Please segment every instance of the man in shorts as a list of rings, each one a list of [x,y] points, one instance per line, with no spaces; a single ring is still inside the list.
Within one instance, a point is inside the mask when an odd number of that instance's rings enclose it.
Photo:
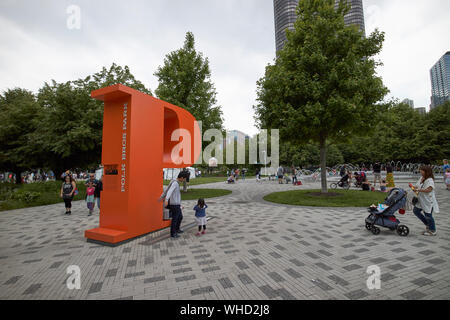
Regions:
[[[283,169],[280,165],[280,167],[278,167],[277,172],[278,180],[279,184],[282,184],[283,182]]]
[[[380,163],[376,162],[373,166],[374,180],[374,187],[376,187],[376,182],[378,179],[381,186],[381,167]]]

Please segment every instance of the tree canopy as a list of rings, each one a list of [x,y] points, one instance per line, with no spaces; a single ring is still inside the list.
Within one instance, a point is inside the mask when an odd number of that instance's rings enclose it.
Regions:
[[[211,73],[208,58],[204,58],[202,53],[197,52],[195,48],[195,41],[194,36],[191,32],[187,32],[183,47],[166,55],[163,66],[160,66],[154,74],[158,79],[159,85],[155,92],[158,98],[183,108],[190,112],[198,121],[202,121],[203,131],[212,128],[221,130],[223,126],[222,112],[220,106],[216,105],[217,101],[216,97],[217,93],[215,88],[211,80]]]
[[[99,165],[101,158],[103,118],[103,103],[90,98],[91,91],[114,84],[120,83],[148,94],[152,93],[141,82],[135,79],[127,66],[123,67],[113,64],[109,69],[104,68],[100,71],[83,79],[58,83],[53,80],[49,83],[45,83],[36,95],[23,89],[7,90],[0,98],[0,120],[2,124],[0,128],[0,168],[13,171],[18,175],[23,171],[30,170],[34,168],[50,168],[58,174],[69,168],[80,168]]]
[[[274,64],[266,67],[265,76],[258,81],[256,113],[255,117],[260,127],[271,128],[279,128],[282,141],[289,141],[296,144],[319,143],[322,174],[322,192],[327,192],[325,168],[326,168],[326,150],[327,144],[345,140],[352,136],[368,133],[374,128],[380,115],[385,109],[379,102],[384,98],[388,91],[376,73],[376,68],[380,63],[371,58],[381,51],[385,34],[376,30],[366,39],[357,26],[346,26],[343,18],[350,8],[346,1],[341,1],[336,10],[334,0],[300,0],[296,11],[298,16],[293,31],[287,30],[287,40],[283,49],[279,51]]]

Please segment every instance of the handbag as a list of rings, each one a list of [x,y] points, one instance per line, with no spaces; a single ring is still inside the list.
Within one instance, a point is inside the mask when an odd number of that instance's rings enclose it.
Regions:
[[[168,204],[166,207],[163,207],[163,220],[166,221],[171,220],[172,218],[172,213],[170,209],[170,201],[169,199]]]
[[[419,200],[418,196],[414,196],[412,199],[412,203],[415,207],[416,204],[418,204]],[[423,188],[424,183],[423,182],[421,188]]]

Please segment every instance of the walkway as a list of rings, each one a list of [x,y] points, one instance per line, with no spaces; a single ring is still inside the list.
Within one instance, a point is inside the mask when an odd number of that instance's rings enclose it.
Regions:
[[[98,213],[88,218],[84,201],[74,203],[73,216],[65,216],[63,204],[1,212],[0,217],[0,299],[271,299],[450,299],[450,192],[444,190],[443,184],[437,184],[441,213],[436,215],[438,237],[426,238],[419,234],[425,229],[411,212],[399,219],[411,229],[410,237],[401,238],[392,232],[384,230],[376,237],[364,229],[364,219],[368,214],[366,209],[338,209],[304,208],[271,204],[262,200],[263,195],[277,191],[301,188],[320,188],[318,183],[297,187],[267,181],[259,184],[252,179],[232,185],[223,183],[195,186],[199,188],[229,188],[234,192],[228,196],[209,200],[208,214],[213,217],[204,236],[196,237],[194,229],[187,230],[178,240],[167,239],[156,243],[151,240],[158,234],[145,237],[116,248],[105,247],[86,242],[82,231],[98,226]],[[369,290],[366,285],[367,267],[375,264],[381,268],[381,290]],[[81,290],[69,290],[66,285],[67,269],[72,264],[81,268]],[[185,201],[184,224],[193,222],[193,201]]]

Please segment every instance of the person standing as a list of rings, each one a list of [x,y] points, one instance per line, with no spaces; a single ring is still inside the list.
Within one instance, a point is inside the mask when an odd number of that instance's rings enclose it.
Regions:
[[[256,180],[258,183],[261,179],[260,169],[258,167],[256,170]]]
[[[446,173],[447,169],[450,169],[450,166],[447,159],[444,159],[443,162],[443,174],[444,184],[446,184]]]
[[[277,172],[278,179],[278,183],[281,184],[283,183],[283,169],[280,165],[280,167],[278,167]]]
[[[341,178],[345,175],[347,170],[346,171],[346,167],[347,166],[343,165],[340,170],[340,174]]]
[[[433,217],[433,213],[439,213],[439,207],[436,199],[435,192],[434,176],[432,170],[431,166],[421,166],[420,169],[421,178],[418,181],[415,186],[409,185],[412,189],[417,195],[418,201],[414,205],[413,213],[424,223],[426,227],[426,231],[421,234],[428,236],[436,236],[436,228],[435,221]]]
[[[64,177],[64,181],[61,187],[60,196],[64,201],[65,203],[65,207],[66,211],[65,214],[71,215],[71,209],[72,205],[71,203],[73,199],[76,186],[75,182],[72,178],[71,175],[67,175]]]
[[[95,188],[94,196],[96,199],[98,209],[100,210],[100,200],[101,192],[103,189],[103,182],[102,184],[103,175],[98,182],[97,186]]]
[[[96,179],[95,178],[95,173],[91,173],[93,172],[89,173],[89,178],[86,180],[85,185],[87,188],[89,184],[91,181],[96,190],[99,183],[100,182]],[[97,194],[94,194],[94,206],[96,201],[97,203]]]
[[[381,167],[380,163],[376,162],[373,166],[374,180],[374,187],[376,187],[376,181],[378,180],[381,185]]]
[[[204,199],[200,198],[196,206],[195,205],[193,209],[195,212],[195,219],[197,223],[198,227],[198,232],[195,236],[199,236],[206,233],[206,225],[207,221],[206,214],[206,208],[209,208],[208,207],[205,202]]]
[[[90,181],[88,182],[88,186],[86,189],[86,199],[87,205],[89,212],[88,216],[91,216],[95,205],[95,195],[94,197],[96,186],[95,188],[92,181]]]
[[[292,179],[293,185],[296,185],[298,181],[297,178],[297,172],[295,167],[293,165],[292,168]]]
[[[164,200],[165,207],[169,207],[170,212],[172,213],[172,217],[170,229],[170,233],[172,238],[178,238],[180,233],[184,233],[180,228],[182,219],[181,198],[180,186],[179,184],[183,183],[186,178],[182,171],[180,172],[177,178],[177,180],[173,180],[170,184],[166,193],[163,192],[160,198]]]
[[[394,188],[395,186],[394,178],[393,173],[393,166],[392,168],[391,164],[387,164],[386,169],[387,173],[386,180],[387,184],[386,187],[389,188]]]

